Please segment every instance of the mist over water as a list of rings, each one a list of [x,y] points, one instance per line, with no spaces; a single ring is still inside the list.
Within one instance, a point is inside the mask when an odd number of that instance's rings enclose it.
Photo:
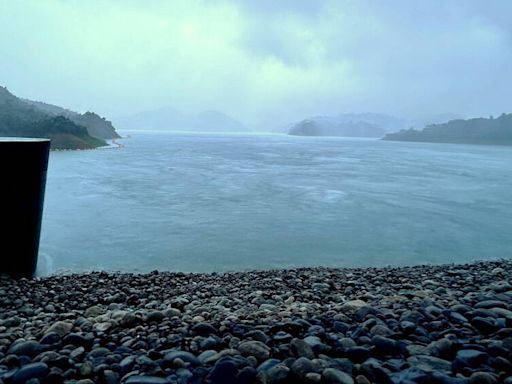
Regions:
[[[52,152],[50,160],[39,260],[39,274],[96,270],[147,272],[155,269],[198,272],[316,266],[375,266],[432,263],[466,262],[478,259],[494,259],[512,256],[512,147],[395,142],[377,140],[273,135],[210,135],[134,133],[123,141],[125,148],[82,152]]]

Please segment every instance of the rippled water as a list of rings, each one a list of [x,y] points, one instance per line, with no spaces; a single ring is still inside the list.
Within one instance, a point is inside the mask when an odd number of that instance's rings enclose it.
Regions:
[[[359,139],[290,137],[278,135],[193,135],[132,133],[132,137],[122,140],[125,148],[51,153],[40,253],[39,274],[64,271],[113,270],[140,272],[155,270],[204,271],[240,270],[318,265],[335,266],[373,266],[455,262],[512,257],[512,147],[389,142]]]

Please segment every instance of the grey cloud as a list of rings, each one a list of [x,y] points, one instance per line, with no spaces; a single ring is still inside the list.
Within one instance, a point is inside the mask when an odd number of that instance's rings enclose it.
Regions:
[[[311,63],[308,45],[313,44],[322,48],[324,63],[345,62],[350,64],[352,77],[358,81],[355,89],[339,91],[347,96],[349,108],[377,109],[382,108],[405,113],[424,113],[447,110],[451,110],[469,115],[479,115],[481,111],[509,109],[505,96],[510,94],[512,79],[506,75],[506,68],[512,68],[511,39],[512,23],[507,19],[512,13],[512,1],[432,1],[369,1],[323,2],[324,6],[315,10],[315,14],[307,18],[307,11],[292,20],[296,21],[295,30],[282,30],[283,20],[279,13],[265,12],[266,20],[256,19],[244,47],[250,55],[276,57],[288,66],[307,66]],[[311,35],[306,39],[300,34],[301,30],[311,31]],[[485,92],[489,97],[483,98]]]
[[[259,17],[257,16],[273,17],[284,14],[289,14],[291,13],[304,18],[307,19],[313,18],[319,15],[325,7],[326,3],[325,1],[308,0],[283,0],[279,1],[273,0],[239,0],[234,3],[240,7],[244,13],[250,17]]]
[[[120,2],[29,2],[0,2],[0,33],[11,38],[0,40],[0,77],[9,88],[22,96],[61,104],[74,109],[93,109],[106,114],[121,115],[168,105],[187,111],[219,109],[247,122],[278,125],[300,119],[310,114],[336,114],[340,112],[380,112],[410,116],[444,112],[459,113],[468,116],[488,115],[511,111],[512,87],[512,23],[508,20],[512,14],[512,1],[448,0],[327,0],[323,1],[289,0],[154,1],[149,6],[136,1]]]

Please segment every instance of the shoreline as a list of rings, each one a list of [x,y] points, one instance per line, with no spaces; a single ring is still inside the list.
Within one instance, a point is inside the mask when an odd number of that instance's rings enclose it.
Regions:
[[[118,142],[116,140],[125,139],[125,137],[121,137],[119,138],[108,140],[110,141],[109,146],[110,147],[118,148],[122,148],[126,146],[125,145]]]
[[[79,151],[90,151],[102,149],[124,148],[126,146],[125,145],[118,142],[117,141],[117,140],[129,138],[131,136],[127,136],[125,137],[121,137],[113,139],[107,139],[104,141],[108,144],[107,145],[93,148],[88,148],[82,149],[78,148],[74,149],[51,149],[51,152],[58,152]]]
[[[132,271],[109,269],[98,269],[74,270],[69,268],[53,269],[52,267],[53,272],[42,274],[35,274],[31,279],[41,280],[56,277],[69,277],[85,275],[98,274],[116,276],[122,275],[133,276],[141,276],[150,275],[154,273],[163,274],[172,274],[198,276],[211,276],[241,274],[276,273],[282,272],[303,270],[312,271],[319,270],[337,272],[374,271],[410,270],[414,272],[414,269],[439,268],[469,267],[476,264],[499,263],[512,263],[512,259],[501,258],[478,259],[462,263],[453,262],[449,263],[400,264],[391,264],[380,266],[336,266],[314,265],[274,268],[254,268],[226,270],[199,271],[161,269],[156,268],[143,271],[136,270]],[[40,254],[38,260],[39,264],[43,265],[49,261],[43,259]]]
[[[205,273],[154,272],[146,274],[94,272],[16,280],[0,276],[0,382],[17,384],[28,378],[37,378],[41,381],[85,384],[93,382],[160,383],[381,383],[512,383],[512,260],[500,260],[458,264],[373,268],[306,268],[242,272]]]

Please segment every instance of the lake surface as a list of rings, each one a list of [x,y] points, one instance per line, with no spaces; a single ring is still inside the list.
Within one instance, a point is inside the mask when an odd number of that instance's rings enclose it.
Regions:
[[[50,159],[38,270],[39,274],[96,270],[146,272],[156,269],[195,272],[279,268],[320,265],[329,266],[371,266],[463,262],[485,259],[508,258],[512,256],[512,147],[395,142],[361,139],[294,137],[278,135],[195,135],[132,132],[131,137],[119,141],[126,147],[86,151],[52,152]]]

